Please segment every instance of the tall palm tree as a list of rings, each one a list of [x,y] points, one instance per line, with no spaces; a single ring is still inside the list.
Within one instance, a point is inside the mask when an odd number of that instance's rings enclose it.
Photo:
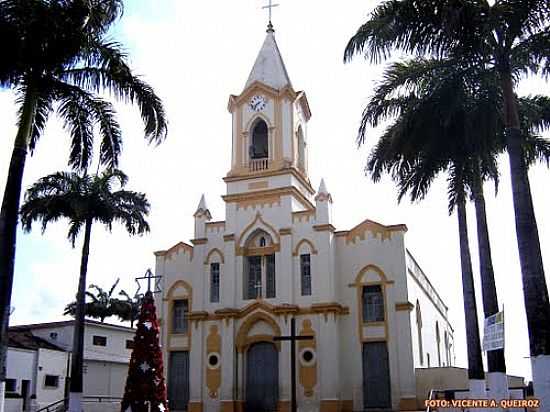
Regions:
[[[88,289],[85,293],[85,296],[91,300],[85,304],[85,315],[95,319],[100,319],[101,323],[104,323],[105,318],[115,315],[119,315],[116,312],[118,307],[116,300],[112,295],[120,280],[119,277],[108,291],[94,284],[90,285]],[[73,301],[67,305],[63,313],[65,315],[76,316],[77,301]]]
[[[19,109],[18,130],[15,139],[0,211],[0,390],[5,380],[8,319],[7,310],[10,306],[13,281],[17,223],[24,169],[28,151],[34,151],[54,108],[58,117],[62,119],[71,139],[69,165],[81,171],[88,166],[93,155],[94,141],[93,124],[99,124],[99,163],[108,167],[116,167],[122,146],[122,134],[112,104],[99,97],[98,93],[105,91],[119,100],[137,105],[145,125],[145,137],[150,142],[160,143],[166,136],[166,116],[161,101],[149,85],[132,73],[121,45],[107,38],[107,31],[122,13],[122,0],[1,0],[0,5],[0,36],[3,40],[2,57],[0,64],[0,88],[11,88],[17,93]]]
[[[61,172],[44,177],[31,186],[26,193],[25,201],[21,208],[22,225],[25,231],[31,231],[33,221],[41,221],[43,232],[50,222],[54,222],[62,218],[68,219],[70,223],[68,237],[74,247],[78,235],[84,230],[84,235],[78,287],[72,357],[69,408],[69,412],[81,412],[82,379],[85,300],[85,290],[92,226],[95,222],[103,224],[110,231],[114,222],[122,223],[130,235],[142,234],[149,231],[149,226],[145,218],[149,214],[150,206],[144,194],[126,190],[124,188],[128,179],[122,171],[109,169],[98,176],[80,175],[74,172],[70,173]]]
[[[465,222],[464,191],[469,190],[475,203],[484,311],[486,317],[498,312],[498,303],[491,256],[482,184],[485,176],[498,181],[496,156],[505,149],[502,117],[493,108],[500,96],[494,80],[494,73],[488,72],[481,78],[468,79],[458,74],[453,61],[416,60],[390,65],[363,114],[361,138],[358,143],[364,143],[366,126],[377,124],[382,119],[395,117],[399,118],[387,131],[371,154],[367,169],[377,181],[383,172],[390,172],[401,186],[400,197],[409,189],[413,200],[423,197],[433,173],[448,168],[454,171],[449,193],[456,192],[455,201],[459,215],[461,235],[461,251],[467,247],[467,231],[461,227]],[[522,131],[525,136],[525,149],[527,163],[550,158],[550,143],[532,133],[550,125],[550,99],[540,96],[520,99],[522,118]],[[488,364],[490,387],[494,397],[506,397],[505,363],[503,350],[488,351]],[[471,271],[471,264],[463,256],[462,268]],[[420,167],[416,174],[409,168]],[[469,341],[469,347],[480,345]],[[420,163],[417,158],[426,159]]]
[[[375,62],[388,58],[394,49],[418,56],[452,57],[463,61],[465,73],[492,68],[498,73],[499,85],[503,97],[501,107],[504,116],[507,150],[510,161],[510,170],[518,247],[522,277],[533,371],[534,391],[544,405],[550,405],[550,382],[547,378],[547,372],[550,367],[550,304],[540,248],[540,244],[523,148],[518,102],[514,90],[521,74],[550,74],[550,6],[547,0],[501,0],[493,2],[486,0],[385,0],[376,7],[367,20],[350,39],[345,51],[344,60],[349,61],[357,54],[363,54]]]

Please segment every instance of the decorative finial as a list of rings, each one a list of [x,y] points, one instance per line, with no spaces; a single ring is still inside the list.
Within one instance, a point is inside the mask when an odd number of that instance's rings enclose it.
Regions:
[[[268,0],[269,2],[269,4],[265,6],[262,7],[262,9],[268,9],[269,11],[269,17],[268,24],[266,32],[268,33],[272,33],[275,31],[273,27],[272,20],[272,8],[277,7],[280,5],[278,4],[272,4],[272,0]]]

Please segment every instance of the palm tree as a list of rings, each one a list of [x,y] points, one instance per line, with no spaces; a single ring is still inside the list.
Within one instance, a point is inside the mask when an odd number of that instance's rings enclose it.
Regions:
[[[113,303],[114,307],[114,311],[121,321],[130,322],[130,327],[132,328],[135,321],[139,318],[139,314],[142,300],[140,296],[136,294],[132,299],[126,291],[122,290],[119,293],[119,295],[124,297],[124,300],[115,298]]]
[[[145,218],[149,212],[150,206],[144,194],[126,190],[127,176],[119,170],[107,170],[98,176],[80,175],[74,172],[70,173],[61,172],[44,177],[30,187],[27,192],[21,211],[22,224],[25,231],[31,231],[33,221],[41,221],[43,232],[49,223],[66,217],[70,223],[68,237],[74,247],[77,237],[84,228],[84,235],[78,287],[72,358],[69,407],[69,412],[81,412],[82,377],[85,300],[85,290],[92,226],[94,222],[104,224],[110,231],[114,222],[122,223],[130,235],[142,234],[149,231],[149,226]]]
[[[494,74],[488,71],[483,78],[468,79],[458,74],[453,61],[417,60],[394,64],[384,73],[384,81],[379,84],[369,104],[364,111],[359,142],[363,144],[367,125],[377,125],[380,120],[395,117],[399,118],[386,132],[371,154],[367,169],[377,181],[384,172],[390,173],[401,187],[400,197],[410,190],[412,201],[423,197],[436,173],[448,168],[453,171],[449,191],[453,196],[451,204],[457,206],[461,239],[461,250],[469,255],[465,222],[465,191],[470,190],[475,203],[484,309],[486,317],[499,311],[490,248],[482,185],[485,176],[498,181],[496,156],[505,149],[504,128],[502,118],[493,108],[500,96],[494,80]],[[528,156],[527,163],[550,158],[550,142],[540,138],[532,132],[550,126],[550,99],[540,96],[520,99],[522,115],[522,131],[525,136],[525,152]],[[490,381],[490,386],[497,398],[506,396],[506,384],[504,350],[488,351],[488,370],[495,375]],[[461,253],[464,278],[472,288],[470,259]],[[469,349],[480,345],[469,338]],[[471,313],[470,320],[476,323],[475,313]],[[474,324],[467,324],[467,329],[474,329]],[[475,299],[474,295],[468,296],[464,298]],[[470,365],[478,361],[471,359]],[[483,377],[483,371],[477,376]],[[413,166],[420,169],[414,171]]]
[[[99,124],[99,164],[116,168],[122,147],[122,134],[112,104],[97,96],[101,92],[107,92],[119,100],[137,105],[145,125],[145,137],[150,142],[160,143],[166,136],[166,118],[162,103],[151,87],[131,71],[121,45],[107,38],[107,31],[122,13],[122,0],[1,0],[0,5],[0,36],[3,40],[2,58],[0,64],[0,87],[14,89],[18,96],[19,120],[0,212],[0,388],[5,380],[8,318],[7,309],[10,305],[13,282],[17,223],[24,169],[28,151],[33,152],[53,110],[63,121],[71,139],[69,164],[80,171],[85,170],[93,156],[94,141],[93,124]]]
[[[120,280],[119,277],[112,286],[110,290],[106,291],[102,288],[94,284],[90,285],[85,294],[91,301],[85,303],[85,315],[95,319],[100,319],[101,323],[104,323],[105,318],[118,314],[116,312],[117,306],[115,301],[116,299],[112,295]],[[63,313],[65,315],[70,315],[74,317],[76,313],[77,302],[75,301],[67,305]],[[95,290],[95,293],[89,290],[91,289]]]
[[[544,405],[550,405],[550,382],[546,377],[550,362],[550,304],[543,266],[538,233],[524,153],[518,104],[514,89],[521,74],[550,74],[550,7],[547,0],[501,0],[494,2],[482,0],[386,0],[374,9],[369,18],[350,39],[345,51],[344,60],[349,61],[357,54],[363,54],[375,62],[388,58],[394,49],[418,56],[431,56],[461,59],[464,72],[474,72],[491,68],[497,73],[502,97],[501,109],[504,117],[507,148],[509,159],[517,238],[522,277],[533,371],[534,391]]]

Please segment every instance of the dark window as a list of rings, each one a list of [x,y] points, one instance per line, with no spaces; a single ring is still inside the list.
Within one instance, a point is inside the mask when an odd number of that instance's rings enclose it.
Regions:
[[[59,385],[59,376],[53,375],[45,375],[44,386],[50,388],[57,388]]]
[[[266,298],[275,298],[276,294],[276,290],[275,267],[275,255],[266,255]]]
[[[6,379],[5,382],[5,391],[8,392],[16,392],[17,388],[17,380],[15,379]]]
[[[220,263],[211,263],[210,268],[211,283],[210,292],[210,302],[220,302]]]
[[[126,349],[134,349],[135,345],[134,346],[134,341],[132,340],[126,340]]]
[[[310,254],[301,254],[300,257],[300,262],[301,284],[301,292],[302,296],[308,296],[312,294],[311,285],[311,269]]]
[[[363,322],[375,322],[384,321],[384,299],[381,286],[379,285],[372,285],[363,287]]]
[[[58,336],[58,333],[56,332],[51,332],[50,334],[50,338],[54,340],[57,340]]]
[[[217,355],[215,354],[210,354],[208,358],[208,362],[211,367],[215,367],[218,365],[219,361],[219,359]]]
[[[93,345],[98,346],[106,346],[107,342],[107,338],[103,336],[98,336],[94,335],[93,338]]]
[[[175,300],[173,303],[173,333],[178,333],[183,334],[187,333],[188,329],[188,321],[187,317],[188,309],[188,300]]]
[[[254,299],[261,296],[262,283],[261,274],[261,256],[250,256],[246,258],[245,275],[245,299]]]
[[[313,360],[314,356],[312,351],[308,350],[304,351],[302,356],[304,361],[307,362],[311,362]]]
[[[268,131],[267,124],[263,120],[259,120],[255,126],[252,133],[252,143],[250,151],[251,159],[268,158]]]

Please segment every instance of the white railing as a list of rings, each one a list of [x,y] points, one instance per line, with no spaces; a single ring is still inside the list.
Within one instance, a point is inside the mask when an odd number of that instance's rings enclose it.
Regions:
[[[268,169],[268,158],[262,158],[258,159],[251,159],[249,162],[249,170],[250,172],[254,172]]]

